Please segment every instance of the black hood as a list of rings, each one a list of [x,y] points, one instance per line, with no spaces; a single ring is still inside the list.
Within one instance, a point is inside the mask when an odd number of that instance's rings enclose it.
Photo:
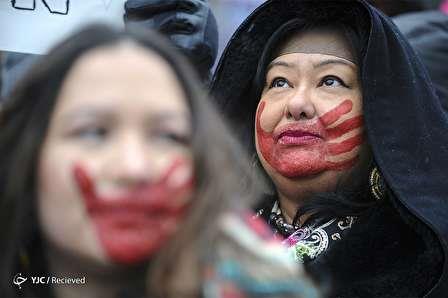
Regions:
[[[363,103],[365,127],[374,158],[384,177],[393,195],[407,210],[436,235],[444,252],[444,263],[442,276],[429,295],[436,297],[445,297],[448,292],[448,148],[448,120],[437,97],[424,67],[409,44],[389,18],[361,0],[352,1],[269,0],[253,12],[236,31],[226,48],[217,67],[211,90],[223,111],[240,132],[252,130],[254,110],[252,85],[263,49],[272,34],[282,25],[294,18],[314,19],[319,18],[337,18],[349,24],[350,22],[367,23],[363,29],[367,42],[360,58],[360,72],[363,91]],[[242,133],[243,139],[248,136]]]
[[[422,60],[428,71],[437,93],[446,112],[448,112],[448,21],[448,16],[440,11],[422,11],[424,12],[410,13],[397,16],[393,20],[403,34],[407,39]]]

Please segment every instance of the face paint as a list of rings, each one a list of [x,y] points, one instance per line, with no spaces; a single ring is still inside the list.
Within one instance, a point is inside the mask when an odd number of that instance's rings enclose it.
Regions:
[[[354,136],[340,142],[330,142],[354,130],[363,126],[363,116],[356,116],[346,120],[334,127],[327,127],[338,121],[342,116],[352,111],[353,103],[349,100],[345,100],[338,106],[318,118],[318,120],[312,123],[308,122],[299,122],[285,125],[271,132],[264,131],[261,127],[260,118],[266,104],[263,100],[259,106],[256,117],[256,131],[259,149],[265,160],[277,171],[282,175],[290,178],[307,176],[330,170],[340,171],[349,169],[355,165],[358,159],[358,155],[336,162],[328,160],[328,158],[349,152],[362,144],[364,140],[363,133],[359,133]]]
[[[191,174],[181,181],[173,182],[176,175],[186,167],[185,161],[177,158],[158,181],[137,189],[134,189],[123,195],[112,197],[101,196],[96,193],[92,179],[84,168],[78,164],[74,166],[74,177],[85,203],[86,209],[95,225],[99,240],[106,253],[114,262],[124,264],[134,264],[146,260],[162,246],[172,234],[177,226],[184,216],[189,200],[189,195],[193,188],[193,179]]]

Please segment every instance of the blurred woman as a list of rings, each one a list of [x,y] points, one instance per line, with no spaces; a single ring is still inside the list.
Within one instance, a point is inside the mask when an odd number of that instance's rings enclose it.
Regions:
[[[448,226],[446,221],[448,188],[446,182],[448,162],[448,121],[436,96],[424,68],[409,45],[389,19],[363,1],[327,1],[271,0],[264,3],[247,18],[232,37],[218,65],[212,88],[223,110],[247,145],[249,153],[254,155],[254,165],[260,165],[272,183],[272,192],[265,197],[265,202],[258,210],[258,215],[269,223],[274,231],[285,238],[285,243],[294,258],[329,277],[332,282],[332,297],[419,297],[427,295],[442,297],[448,295],[447,268],[447,254]]]
[[[159,37],[146,33],[120,33],[98,25],[86,29],[59,45],[37,63],[16,88],[2,111],[0,132],[1,172],[2,182],[0,186],[2,235],[1,240],[1,297],[228,297],[256,295],[259,290],[253,283],[268,282],[263,294],[274,297],[316,296],[316,292],[306,279],[301,280],[303,288],[291,287],[302,272],[281,255],[281,250],[259,223],[250,221],[243,207],[251,200],[254,184],[243,156],[218,116],[208,104],[200,90],[193,71]],[[44,277],[44,282],[35,283],[36,277]],[[245,262],[253,267],[240,268]]]

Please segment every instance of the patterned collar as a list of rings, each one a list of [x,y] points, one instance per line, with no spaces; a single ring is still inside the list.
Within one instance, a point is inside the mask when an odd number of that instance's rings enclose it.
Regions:
[[[331,245],[337,241],[341,241],[356,220],[356,217],[349,216],[339,219],[333,219],[317,227],[313,226],[301,227],[282,242],[287,248],[288,252],[295,260],[303,263],[306,258],[312,260],[328,249]]]
[[[329,248],[332,244],[343,239],[346,233],[350,230],[356,219],[356,217],[349,216],[337,219],[335,218],[328,221],[320,225],[316,225],[312,223],[305,226],[300,227],[297,225],[294,226],[286,222],[283,217],[277,201],[276,201],[271,210],[269,217],[268,222],[276,235],[281,234],[285,239],[282,243],[285,245],[289,254],[297,261],[302,263],[307,259],[311,260],[314,259]],[[256,217],[261,217],[265,211],[262,209],[257,212]]]

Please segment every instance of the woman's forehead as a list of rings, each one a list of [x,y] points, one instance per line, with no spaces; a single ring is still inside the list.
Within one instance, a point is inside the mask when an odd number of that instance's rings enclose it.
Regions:
[[[298,70],[302,68],[305,71],[309,71],[309,67],[312,67],[312,69],[320,69],[329,66],[336,66],[348,68],[356,72],[358,66],[349,60],[332,55],[323,54],[317,53],[308,53],[294,52],[292,53],[286,53],[279,56],[272,61],[267,67],[267,72],[271,69],[275,67],[281,67],[285,69],[291,69]],[[309,65],[306,68],[305,65]]]
[[[117,109],[127,111],[124,107],[145,111],[149,108],[153,110],[187,110],[187,103],[183,89],[176,74],[165,60],[156,53],[132,44],[123,44],[94,49],[83,56],[78,60],[68,74],[63,84],[58,98],[59,98],[55,113],[61,113],[67,110],[79,109],[86,106],[90,108],[96,107],[109,110]]]
[[[345,34],[342,28],[318,27],[316,28],[300,31],[290,34],[278,48],[274,56],[275,57],[291,53],[321,54],[334,56],[345,59],[354,63],[356,63],[352,47]]]

